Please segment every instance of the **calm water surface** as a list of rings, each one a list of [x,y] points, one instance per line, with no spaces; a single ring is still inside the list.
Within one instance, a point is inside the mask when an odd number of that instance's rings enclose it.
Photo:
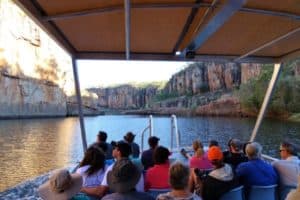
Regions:
[[[83,154],[79,123],[77,118],[58,118],[54,119],[34,119],[12,120],[0,120],[0,127],[0,192],[30,178],[32,178],[53,169],[62,167],[79,162]],[[184,117],[177,118],[180,135],[181,146],[185,146],[190,145],[193,140],[199,137],[205,145],[211,139],[216,139],[221,143],[223,148],[226,148],[227,141],[232,137],[236,137],[246,141],[249,139],[252,130],[254,126],[255,120],[246,118],[241,119],[237,118],[195,117],[192,118]],[[131,131],[138,135],[136,137],[136,142],[140,144],[141,140],[141,133],[148,124],[148,116],[126,115],[105,115],[107,116],[89,117],[85,117],[85,122],[88,145],[95,141],[98,130],[105,130],[109,135],[107,140],[120,140],[127,131]],[[285,138],[291,138],[298,144],[300,144],[300,123],[294,123],[272,120],[265,120],[256,139],[264,145],[264,152],[273,156],[278,157],[278,146],[281,140]],[[171,126],[169,117],[154,117],[154,134],[161,138],[160,144],[170,147],[170,129]]]

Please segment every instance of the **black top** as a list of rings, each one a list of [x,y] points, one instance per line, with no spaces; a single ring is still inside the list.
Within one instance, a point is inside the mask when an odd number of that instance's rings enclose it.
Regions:
[[[238,180],[239,179],[235,178],[230,181],[225,181],[219,180],[209,175],[203,180],[203,190],[202,194],[203,200],[217,200],[224,194],[232,189],[238,187],[239,185]]]
[[[145,150],[142,154],[141,161],[144,167],[144,170],[146,170],[151,167],[154,166],[153,154],[154,150],[152,149],[147,149],[149,150]]]
[[[234,171],[235,171],[236,167],[241,163],[243,162],[247,162],[248,160],[248,158],[242,153],[233,153],[228,151],[224,151],[226,152],[223,152],[224,160],[224,162],[231,165]]]

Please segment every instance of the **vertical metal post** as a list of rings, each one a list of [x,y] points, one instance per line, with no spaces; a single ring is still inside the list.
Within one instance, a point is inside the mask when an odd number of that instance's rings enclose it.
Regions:
[[[87,144],[85,130],[83,115],[82,109],[82,105],[81,96],[79,80],[78,76],[77,65],[76,59],[72,57],[72,61],[73,73],[75,86],[77,102],[78,104],[78,110],[80,125],[81,131],[82,143],[84,152],[85,152],[87,148]]]
[[[125,34],[126,48],[126,59],[129,60],[130,58],[130,26],[131,28],[130,19],[130,0],[124,0],[125,12],[125,32],[126,36]]]
[[[153,136],[153,117],[151,114],[149,117],[149,137]]]
[[[280,63],[278,63],[274,65],[274,68],[272,77],[269,83],[269,85],[265,95],[264,100],[259,113],[255,126],[251,135],[250,142],[253,142],[257,134],[258,130],[260,126],[265,113],[267,107],[270,99],[274,90],[276,83],[279,77],[282,66],[282,64]]]
[[[174,124],[173,119],[173,118],[171,115],[171,137],[170,135],[171,145],[170,143],[171,152],[173,149],[173,141],[174,129],[173,122]]]

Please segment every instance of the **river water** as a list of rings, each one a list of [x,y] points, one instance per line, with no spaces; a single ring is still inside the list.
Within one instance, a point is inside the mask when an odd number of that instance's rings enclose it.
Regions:
[[[11,120],[0,120],[0,192],[30,178],[32,178],[53,169],[62,167],[79,162],[83,154],[79,122],[77,118],[57,118],[53,119],[33,119]],[[215,139],[219,141],[224,149],[228,140],[233,137],[239,138],[244,141],[248,141],[256,119],[245,118],[211,117],[178,117],[177,119],[181,146],[189,146],[194,139],[200,139],[205,145],[211,139]],[[85,118],[87,141],[89,145],[95,141],[98,130],[105,130],[108,134],[108,141],[115,140],[120,140],[127,131],[131,131],[137,135],[135,139],[137,143],[141,144],[141,133],[148,124],[149,119],[148,116],[129,115],[104,115],[106,116],[88,117]],[[300,144],[300,123],[294,123],[268,119],[264,120],[256,140],[263,144],[264,148],[263,152],[278,158],[278,146],[281,140],[286,138],[293,139],[295,143]],[[169,117],[153,116],[154,134],[161,138],[160,144],[170,147],[170,135],[171,125]],[[145,138],[145,147],[147,147],[146,140]]]

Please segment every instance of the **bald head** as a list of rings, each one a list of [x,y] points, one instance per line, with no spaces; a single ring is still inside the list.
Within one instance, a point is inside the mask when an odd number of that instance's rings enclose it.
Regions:
[[[262,153],[262,147],[259,143],[255,142],[253,142],[248,144],[247,143],[246,149],[246,153],[249,159],[253,159],[260,158]]]

